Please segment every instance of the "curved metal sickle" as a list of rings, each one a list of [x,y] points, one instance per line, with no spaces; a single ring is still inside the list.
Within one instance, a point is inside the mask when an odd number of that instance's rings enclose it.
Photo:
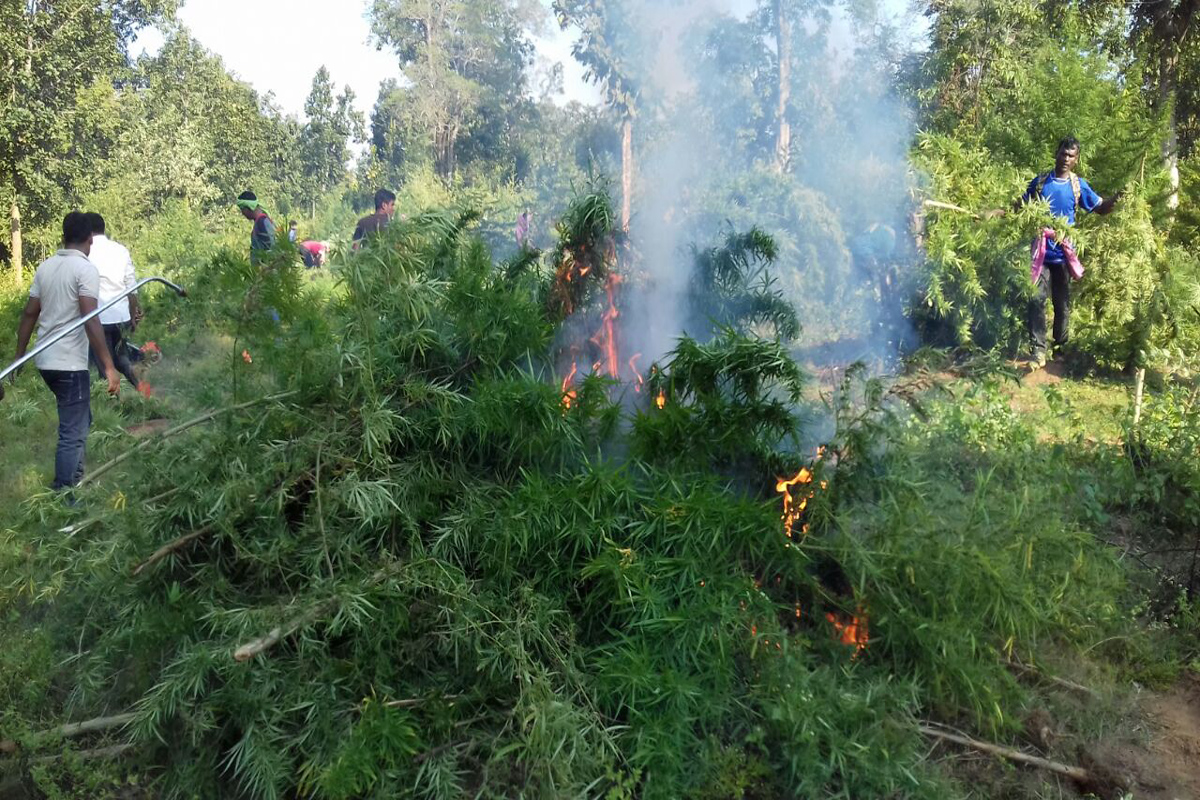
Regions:
[[[39,341],[35,348],[0,372],[0,402],[4,397],[3,380],[42,352],[53,346],[65,337],[129,296],[145,285],[154,282],[160,283],[171,289],[180,297],[187,297],[187,293],[184,288],[162,277],[150,277],[139,282],[132,288],[127,290],[110,301],[55,334],[44,341]]]

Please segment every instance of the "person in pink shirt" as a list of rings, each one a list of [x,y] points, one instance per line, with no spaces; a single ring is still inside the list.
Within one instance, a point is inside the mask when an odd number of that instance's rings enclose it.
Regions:
[[[320,267],[324,265],[328,257],[329,247],[328,243],[314,240],[307,240],[299,243],[298,247],[306,268]]]

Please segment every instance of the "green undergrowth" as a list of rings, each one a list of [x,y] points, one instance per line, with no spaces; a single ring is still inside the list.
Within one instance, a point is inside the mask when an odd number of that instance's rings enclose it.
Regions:
[[[319,291],[286,259],[260,269],[222,255],[196,276],[195,315],[220,332],[192,395],[198,406],[227,410],[208,424],[151,446],[80,492],[88,510],[73,513],[46,495],[30,498],[0,540],[0,637],[20,644],[23,658],[0,657],[0,705],[6,732],[33,753],[48,745],[35,733],[62,723],[130,711],[132,724],[101,736],[133,744],[133,774],[152,778],[155,796],[328,797],[942,798],[967,794],[927,758],[917,720],[940,719],[1010,738],[1028,694],[1004,662],[1084,649],[1114,637],[1139,639],[1126,569],[1097,531],[1104,504],[1073,476],[1092,475],[1078,450],[1041,439],[991,382],[904,412],[880,384],[847,380],[836,435],[819,461],[798,449],[804,378],[782,341],[752,337],[737,325],[679,342],[650,379],[666,406],[629,402],[606,378],[585,378],[568,405],[549,358],[558,330],[545,300],[555,269],[499,270],[469,229],[473,215],[443,213],[396,222],[381,243],[335,259],[336,289]],[[27,771],[17,759],[16,779],[31,793],[73,792],[95,768],[79,760]],[[811,467],[809,507],[787,537],[774,482]],[[843,642],[857,616],[865,649]]]

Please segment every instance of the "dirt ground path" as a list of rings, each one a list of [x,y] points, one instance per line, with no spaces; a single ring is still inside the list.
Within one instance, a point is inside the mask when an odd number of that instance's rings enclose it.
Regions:
[[[1168,800],[1200,800],[1200,676],[1191,675],[1169,692],[1154,698],[1146,707],[1147,721],[1153,737],[1142,756],[1137,782],[1145,789],[1138,797]]]
[[[1123,741],[1106,743],[1090,750],[1094,760],[1108,769],[1129,779],[1134,800],[1200,800],[1200,676],[1191,673],[1169,691],[1149,695],[1141,705],[1141,743],[1133,744],[1123,737]]]

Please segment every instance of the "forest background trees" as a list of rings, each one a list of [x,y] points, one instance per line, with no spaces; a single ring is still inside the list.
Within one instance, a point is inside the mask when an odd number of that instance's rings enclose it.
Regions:
[[[352,93],[318,70],[302,117],[288,115],[236,77],[174,21],[175,0],[124,1],[98,8],[73,1],[23,0],[0,11],[0,188],[10,223],[0,251],[12,280],[27,280],[29,267],[56,245],[55,220],[69,208],[88,204],[113,218],[127,241],[160,229],[223,231],[237,225],[228,201],[252,186],[277,214],[308,219],[316,235],[330,236],[366,206],[376,186],[408,187],[414,202],[447,203],[466,197],[485,208],[484,229],[499,244],[518,213],[529,210],[546,227],[589,169],[613,175],[624,229],[638,215],[660,212],[638,201],[662,183],[663,166],[651,154],[694,132],[703,176],[689,176],[677,216],[693,227],[760,222],[783,243],[782,279],[796,299],[819,296],[805,325],[835,339],[844,333],[822,308],[859,308],[879,257],[869,236],[885,230],[883,258],[902,266],[904,311],[929,341],[1012,348],[1019,339],[1020,253],[1033,222],[994,222],[925,211],[924,200],[934,199],[977,211],[1008,205],[1033,175],[1048,168],[1058,138],[1071,133],[1085,142],[1083,174],[1103,193],[1134,187],[1128,210],[1092,244],[1085,226],[1080,243],[1107,278],[1090,285],[1081,331],[1111,342],[1106,359],[1127,362],[1148,348],[1162,355],[1195,320],[1184,311],[1196,272],[1187,254],[1197,235],[1195,145],[1199,133],[1193,1],[1118,3],[1107,0],[930,0],[913,4],[927,23],[915,43],[866,0],[763,0],[739,15],[715,2],[703,13],[637,0],[504,0],[372,0],[366,11],[376,45],[395,56],[404,78],[382,82],[369,120],[354,111]],[[575,57],[604,96],[599,107],[563,102],[560,67],[538,63],[533,39],[556,24],[571,35]],[[139,29],[163,26],[167,40],[159,52],[132,59],[128,49]],[[667,85],[662,58],[668,48],[674,53],[677,88]]]

